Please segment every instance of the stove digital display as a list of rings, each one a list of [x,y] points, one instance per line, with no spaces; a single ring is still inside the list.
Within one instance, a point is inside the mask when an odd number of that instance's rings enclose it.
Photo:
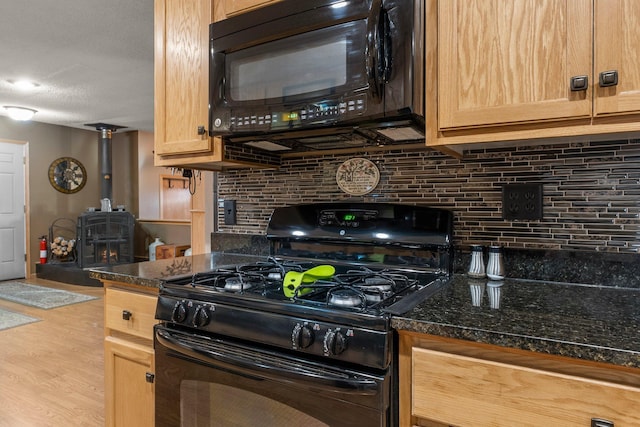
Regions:
[[[376,221],[378,217],[378,212],[374,210],[351,210],[347,211],[325,210],[320,213],[319,221],[319,225],[327,227],[332,226],[359,228],[372,228],[376,226]]]
[[[286,113],[282,113],[281,115],[281,119],[283,122],[287,122],[299,120],[299,116],[298,112],[288,112]]]

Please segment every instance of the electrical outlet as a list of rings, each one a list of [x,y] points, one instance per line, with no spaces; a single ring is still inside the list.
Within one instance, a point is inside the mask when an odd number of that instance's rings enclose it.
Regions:
[[[543,184],[505,184],[502,188],[502,217],[506,220],[543,220]]]

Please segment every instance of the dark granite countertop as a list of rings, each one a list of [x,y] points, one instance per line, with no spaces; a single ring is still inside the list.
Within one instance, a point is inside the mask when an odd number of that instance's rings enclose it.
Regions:
[[[497,282],[470,279],[462,274],[456,274],[451,284],[403,316],[395,316],[391,321],[393,328],[464,340],[612,364],[640,369],[640,287],[609,287],[514,279]],[[109,266],[92,269],[89,276],[96,279],[109,280],[157,288],[163,279],[206,271],[219,266],[253,262],[265,259],[264,255],[251,255],[222,252],[147,262]]]
[[[218,252],[206,254],[128,264],[123,264],[90,269],[90,277],[95,279],[116,281],[131,284],[147,287],[158,287],[162,281],[170,277],[189,275],[199,272],[207,271],[219,266],[232,265],[254,262],[260,260],[264,260],[265,256],[257,256]]]
[[[501,281],[473,280],[463,275],[455,275],[451,284],[403,316],[392,318],[392,326],[399,330],[405,330],[495,345],[630,367],[640,368],[640,288],[620,288],[512,279]]]

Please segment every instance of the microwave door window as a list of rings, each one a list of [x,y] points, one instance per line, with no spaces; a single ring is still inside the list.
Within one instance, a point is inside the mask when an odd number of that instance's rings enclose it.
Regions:
[[[237,61],[232,64],[232,76],[237,85],[232,88],[231,97],[236,101],[247,101],[290,97],[296,95],[307,94],[316,92],[321,93],[346,84],[347,80],[346,51],[346,41],[343,40],[311,47],[282,54],[263,54],[241,61]]]
[[[362,31],[365,21],[355,21],[255,46],[231,53],[226,56],[227,76],[227,97],[233,103],[248,103],[252,101],[281,103],[314,97],[322,98],[330,95],[337,90],[343,94],[353,88],[361,88],[366,81],[363,56],[365,41],[356,39],[355,34]]]

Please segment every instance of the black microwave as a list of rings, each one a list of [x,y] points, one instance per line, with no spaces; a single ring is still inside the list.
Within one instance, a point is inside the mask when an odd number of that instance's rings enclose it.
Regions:
[[[271,151],[299,151],[344,148],[365,145],[424,140],[424,0],[281,0],[265,7],[210,24],[210,39],[209,132],[211,136],[224,136],[227,143],[243,144]]]

